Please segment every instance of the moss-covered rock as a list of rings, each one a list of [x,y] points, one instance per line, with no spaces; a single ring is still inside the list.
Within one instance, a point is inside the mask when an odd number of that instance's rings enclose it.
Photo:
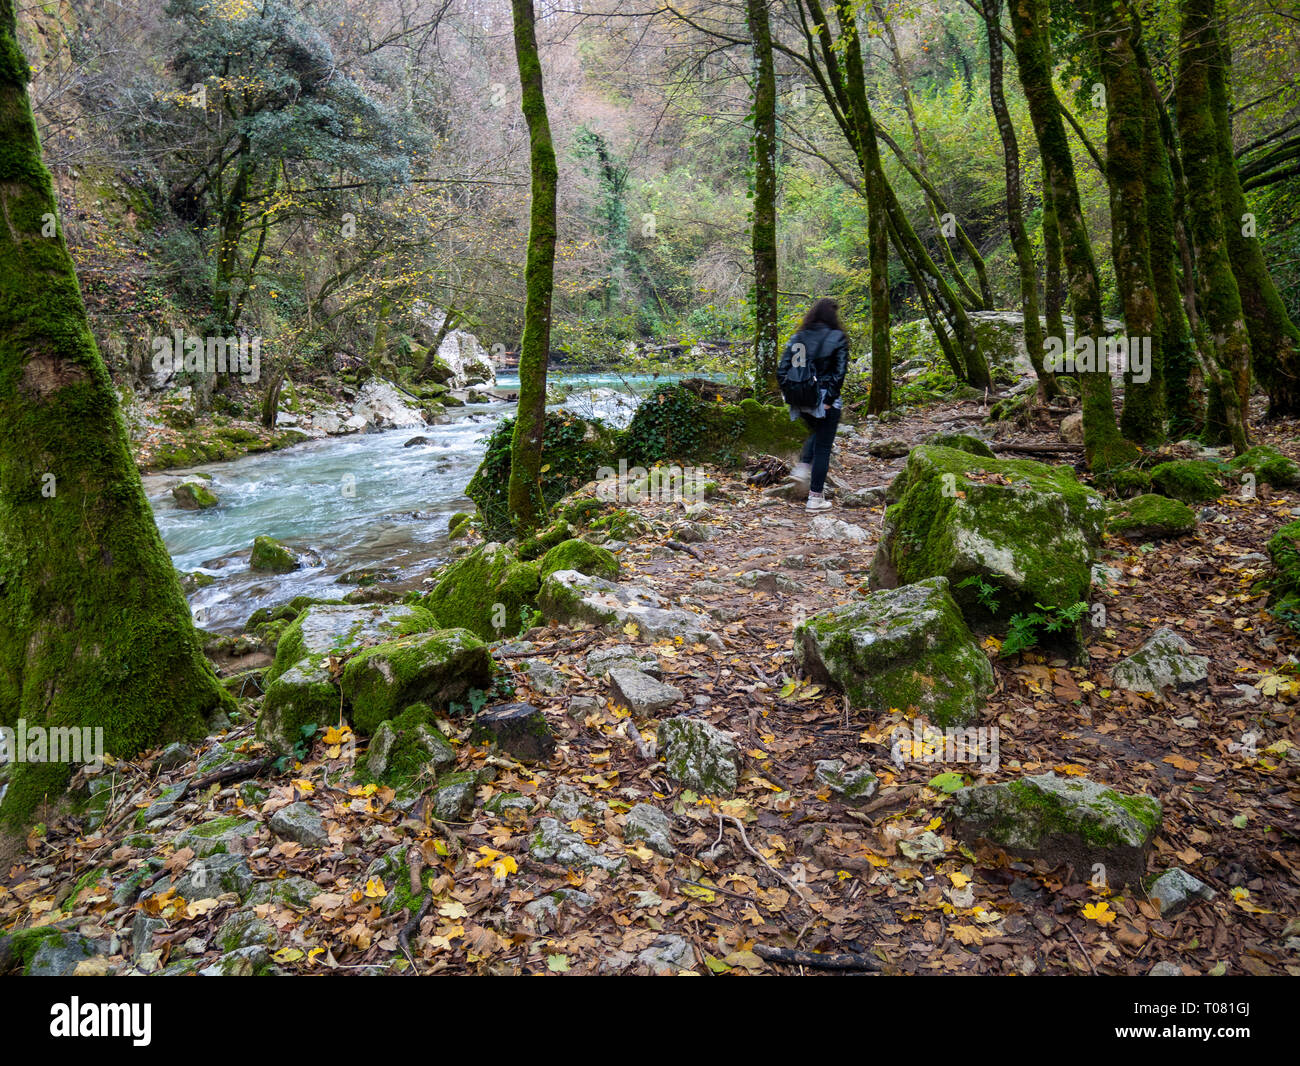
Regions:
[[[1145,854],[1162,820],[1160,801],[1148,796],[1123,794],[1084,778],[1059,778],[1050,773],[1009,782],[963,789],[954,794],[952,813],[959,835],[970,843],[981,837],[1018,855],[1041,858],[1052,864],[1069,863],[1078,879],[1091,879],[1100,863],[1105,882],[1112,888],[1138,882],[1145,871]]]
[[[570,539],[557,544],[543,555],[540,565],[540,575],[543,580],[558,570],[574,570],[584,574],[601,577],[611,581],[617,580],[619,569],[618,560],[612,553],[601,547],[576,539]]]
[[[1215,465],[1197,460],[1178,460],[1160,464],[1150,470],[1153,488],[1155,492],[1189,504],[1204,503],[1217,499],[1224,492],[1217,476],[1218,469]]]
[[[718,649],[722,648],[721,639],[707,627],[702,617],[684,609],[671,607],[654,591],[581,574],[572,570],[560,570],[549,575],[542,584],[537,604],[546,618],[562,622],[584,622],[623,633],[631,622],[640,639],[647,641],[680,639],[688,643],[701,642]]]
[[[181,509],[192,510],[203,510],[217,507],[220,499],[199,481],[186,481],[173,487],[172,495],[177,504]]]
[[[1107,531],[1110,535],[1132,540],[1153,540],[1181,536],[1194,531],[1197,521],[1196,514],[1184,503],[1162,495],[1146,494],[1111,504],[1108,510]]]
[[[786,456],[798,451],[808,433],[801,420],[791,420],[788,408],[746,399],[737,404],[720,404],[676,383],[656,389],[642,400],[629,426],[619,435],[619,455],[625,455],[630,463],[648,465],[667,460],[677,460],[733,466],[743,461],[747,454],[758,453]]]
[[[686,787],[711,796],[729,795],[736,790],[742,759],[735,737],[698,718],[680,716],[660,722],[657,732],[657,742],[662,752],[667,776]]]
[[[922,446],[912,449],[905,467],[888,489],[884,529],[872,566],[871,581],[873,588],[889,588],[943,575],[969,624],[978,630],[1003,627],[1013,613],[1033,611],[1037,604],[1065,608],[1088,598],[1092,557],[1099,546],[1106,509],[1102,497],[1076,480],[1072,469],[1025,460],[990,459],[947,448]],[[997,588],[997,611],[991,614],[970,577]],[[1068,643],[1079,643],[1078,631]]]
[[[268,536],[263,535],[255,538],[250,559],[250,568],[254,570],[281,573],[291,572],[299,567],[299,561],[293,552],[278,541]]]
[[[517,635],[530,619],[541,581],[537,564],[522,561],[504,545],[495,542],[480,546],[442,571],[435,587],[422,601],[444,625],[464,628],[487,640]]]
[[[1266,545],[1275,573],[1275,586],[1287,592],[1300,594],[1300,520],[1281,526]]]
[[[576,535],[576,531],[564,518],[555,521],[543,531],[520,541],[515,552],[521,560],[532,561],[542,556],[550,549]]]
[[[932,435],[925,440],[925,444],[933,446],[944,447],[966,452],[970,454],[986,458],[996,458],[995,454],[990,446],[983,440],[970,434],[955,432],[940,432]]]
[[[988,660],[972,636],[942,576],[874,593],[860,600],[812,616],[795,630],[795,656],[813,680],[839,685],[848,696],[852,706],[882,714],[911,707],[927,719],[944,727],[974,723],[993,688],[993,672]]]
[[[491,682],[493,664],[487,646],[465,629],[454,628],[413,635],[362,650],[347,661],[342,674],[341,689],[350,710],[350,720],[359,733],[370,734],[384,721],[392,718],[402,709],[420,701],[440,706],[463,697],[469,690],[486,688]]]
[[[371,738],[366,756],[358,766],[359,779],[394,785],[410,783],[427,772],[433,776],[456,762],[456,750],[433,722],[434,713],[427,703],[419,703],[409,707],[392,720],[381,723]]]
[[[1228,468],[1239,481],[1248,473],[1255,478],[1257,484],[1267,483],[1277,488],[1292,488],[1300,486],[1300,464],[1286,457],[1275,448],[1267,445],[1260,445],[1248,449],[1228,463]]]

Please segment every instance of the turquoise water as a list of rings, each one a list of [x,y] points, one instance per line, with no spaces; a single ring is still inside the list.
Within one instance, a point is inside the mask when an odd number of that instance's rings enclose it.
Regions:
[[[431,426],[327,438],[281,450],[193,468],[212,475],[210,484],[222,505],[210,511],[185,511],[175,506],[170,489],[180,480],[179,473],[146,475],[144,483],[165,543],[180,571],[202,570],[217,580],[189,597],[198,625],[216,631],[235,631],[259,607],[281,604],[299,594],[339,599],[354,586],[337,582],[348,571],[381,568],[394,571],[396,581],[415,588],[448,553],[447,520],[456,511],[473,510],[463,491],[480,462],[487,439],[499,420],[514,414],[513,402],[499,402],[453,409],[445,421]],[[563,405],[584,416],[599,415],[620,426],[630,419],[639,394],[671,378],[552,374],[551,382],[576,386]],[[247,567],[254,537],[266,534],[319,556],[319,562],[284,575],[257,573]],[[496,386],[504,391],[518,387],[518,376],[502,376]],[[429,444],[403,447],[416,436],[427,438]]]

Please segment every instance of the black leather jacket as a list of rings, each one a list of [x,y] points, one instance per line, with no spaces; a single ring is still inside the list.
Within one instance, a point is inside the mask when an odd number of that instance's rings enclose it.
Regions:
[[[800,343],[804,345],[806,355],[811,361],[820,386],[826,390],[824,401],[828,407],[839,397],[847,373],[849,356],[847,337],[842,331],[829,329],[825,324],[818,323],[808,331],[800,330],[791,338],[782,355],[777,372],[778,381],[783,382],[790,368],[794,353],[794,346]]]

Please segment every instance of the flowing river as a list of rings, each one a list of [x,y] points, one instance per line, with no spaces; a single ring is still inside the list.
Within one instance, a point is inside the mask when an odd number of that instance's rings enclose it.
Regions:
[[[177,473],[145,474],[144,483],[160,532],[178,570],[210,574],[215,581],[189,596],[197,625],[216,632],[238,632],[254,609],[281,604],[301,594],[326,599],[341,598],[356,585],[338,582],[341,576],[359,571],[383,570],[385,583],[416,587],[448,554],[447,522],[452,513],[474,509],[463,492],[482,458],[487,439],[499,421],[513,414],[514,403],[496,402],[453,409],[440,424],[318,439],[281,450],[193,468],[211,475],[210,486],[222,505],[207,511],[184,511],[174,503],[170,489],[178,480]],[[552,374],[552,383],[573,388],[563,406],[583,416],[597,415],[616,425],[626,425],[635,407],[637,394],[671,378]],[[284,575],[250,571],[247,558],[257,535],[269,535],[296,549],[316,552],[320,561]],[[518,377],[501,375],[496,389],[517,389]],[[428,445],[404,446],[416,436],[427,438]]]

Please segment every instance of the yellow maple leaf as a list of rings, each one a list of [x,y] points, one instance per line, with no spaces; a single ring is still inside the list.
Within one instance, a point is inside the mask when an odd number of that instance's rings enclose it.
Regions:
[[[1103,901],[1096,903],[1090,903],[1085,906],[1082,913],[1085,918],[1105,924],[1115,920],[1116,914],[1110,910],[1109,903]]]
[[[388,893],[381,878],[371,878],[367,880],[364,890],[364,896],[368,898],[377,899],[381,899],[386,897]]]
[[[962,888],[969,884],[972,879],[967,875],[960,872],[951,872],[947,875],[955,888]]]
[[[300,779],[293,779],[292,783],[298,790],[304,794],[311,794],[314,790],[314,786],[309,780],[298,778]]]

